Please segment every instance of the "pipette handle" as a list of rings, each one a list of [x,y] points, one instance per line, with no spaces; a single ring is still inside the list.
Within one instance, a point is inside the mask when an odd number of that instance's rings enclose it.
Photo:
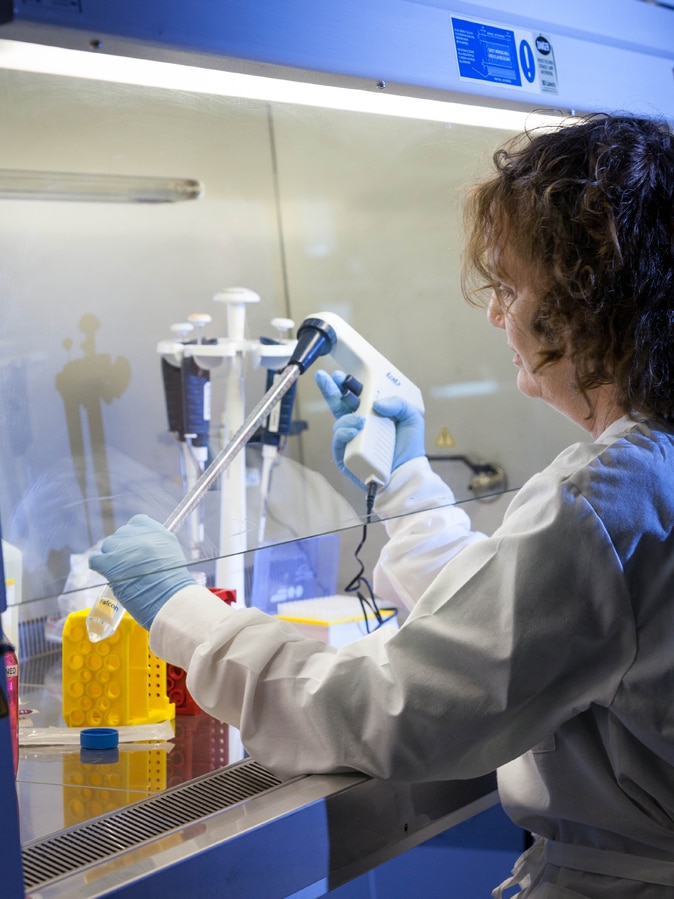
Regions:
[[[296,381],[302,370],[297,364],[291,363],[285,368],[276,382],[265,394],[246,419],[227,446],[218,454],[165,521],[164,525],[170,532],[176,532],[190,515],[217,478],[227,467],[249,440],[261,424]],[[124,608],[114,595],[110,585],[106,585],[96,600],[86,619],[87,632],[91,642],[96,643],[113,636],[124,614]]]

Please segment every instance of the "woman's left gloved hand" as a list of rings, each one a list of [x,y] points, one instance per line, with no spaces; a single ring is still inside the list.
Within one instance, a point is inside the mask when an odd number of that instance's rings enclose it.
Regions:
[[[177,537],[158,522],[146,515],[136,515],[112,535],[104,539],[100,552],[92,554],[89,560],[90,567],[105,577],[117,598],[138,623],[148,630],[160,608],[179,590],[195,582],[186,567],[186,561]]]
[[[393,420],[395,424],[396,435],[392,466],[392,472],[406,462],[425,455],[425,422],[423,414],[416,407],[399,397],[390,397],[374,401],[372,409],[378,414]]]

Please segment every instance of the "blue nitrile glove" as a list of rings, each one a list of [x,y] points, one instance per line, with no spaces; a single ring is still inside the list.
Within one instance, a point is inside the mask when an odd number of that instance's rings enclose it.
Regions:
[[[346,375],[338,370],[331,376],[320,369],[315,376],[316,382],[328,406],[336,419],[333,431],[332,451],[336,463],[341,471],[362,489],[366,487],[345,467],[344,458],[346,446],[364,426],[364,417],[354,412],[359,403],[358,397],[351,393],[343,394],[342,390]],[[392,467],[392,471],[410,459],[425,455],[423,414],[400,397],[392,397],[375,401],[373,408],[376,413],[393,419],[396,427],[396,439]]]
[[[330,375],[325,371],[320,369],[314,374],[317,385],[336,421],[333,428],[333,438],[332,445],[333,457],[340,471],[362,490],[366,489],[364,484],[344,465],[344,455],[346,444],[355,437],[364,424],[364,417],[354,413],[360,403],[357,394],[344,390],[344,383],[348,376],[339,370]]]
[[[325,370],[318,370],[315,374],[315,380],[333,416],[337,419],[349,413],[355,412],[359,404],[359,397],[355,394],[343,388],[348,377],[345,373],[339,370],[330,375]]]
[[[103,541],[100,552],[92,554],[89,560],[90,567],[105,577],[117,598],[138,623],[148,630],[159,610],[172,595],[182,588],[195,583],[186,567],[186,561],[177,537],[158,522],[146,515],[135,515],[129,522]]]
[[[405,462],[425,455],[425,423],[423,415],[418,409],[399,397],[377,399],[373,404],[373,409],[376,413],[394,420],[396,428],[396,436],[392,467],[393,472]]]

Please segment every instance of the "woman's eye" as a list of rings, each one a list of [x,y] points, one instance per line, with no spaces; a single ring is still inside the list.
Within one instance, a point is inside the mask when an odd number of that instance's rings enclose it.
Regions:
[[[507,305],[515,299],[515,290],[501,283],[500,283],[495,286],[495,293],[500,303]]]

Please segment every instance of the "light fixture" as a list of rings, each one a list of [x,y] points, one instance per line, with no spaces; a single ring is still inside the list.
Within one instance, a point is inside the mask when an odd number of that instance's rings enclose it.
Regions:
[[[198,180],[148,176],[131,176],[116,174],[79,173],[0,169],[0,199],[26,199],[142,203],[165,203],[196,199],[202,195],[202,185]]]
[[[557,126],[563,120],[559,114],[545,114],[529,111],[402,95],[385,90],[371,90],[291,80],[161,61],[33,44],[20,41],[0,40],[0,68],[67,76],[231,97],[311,106],[516,131],[526,128]]]

